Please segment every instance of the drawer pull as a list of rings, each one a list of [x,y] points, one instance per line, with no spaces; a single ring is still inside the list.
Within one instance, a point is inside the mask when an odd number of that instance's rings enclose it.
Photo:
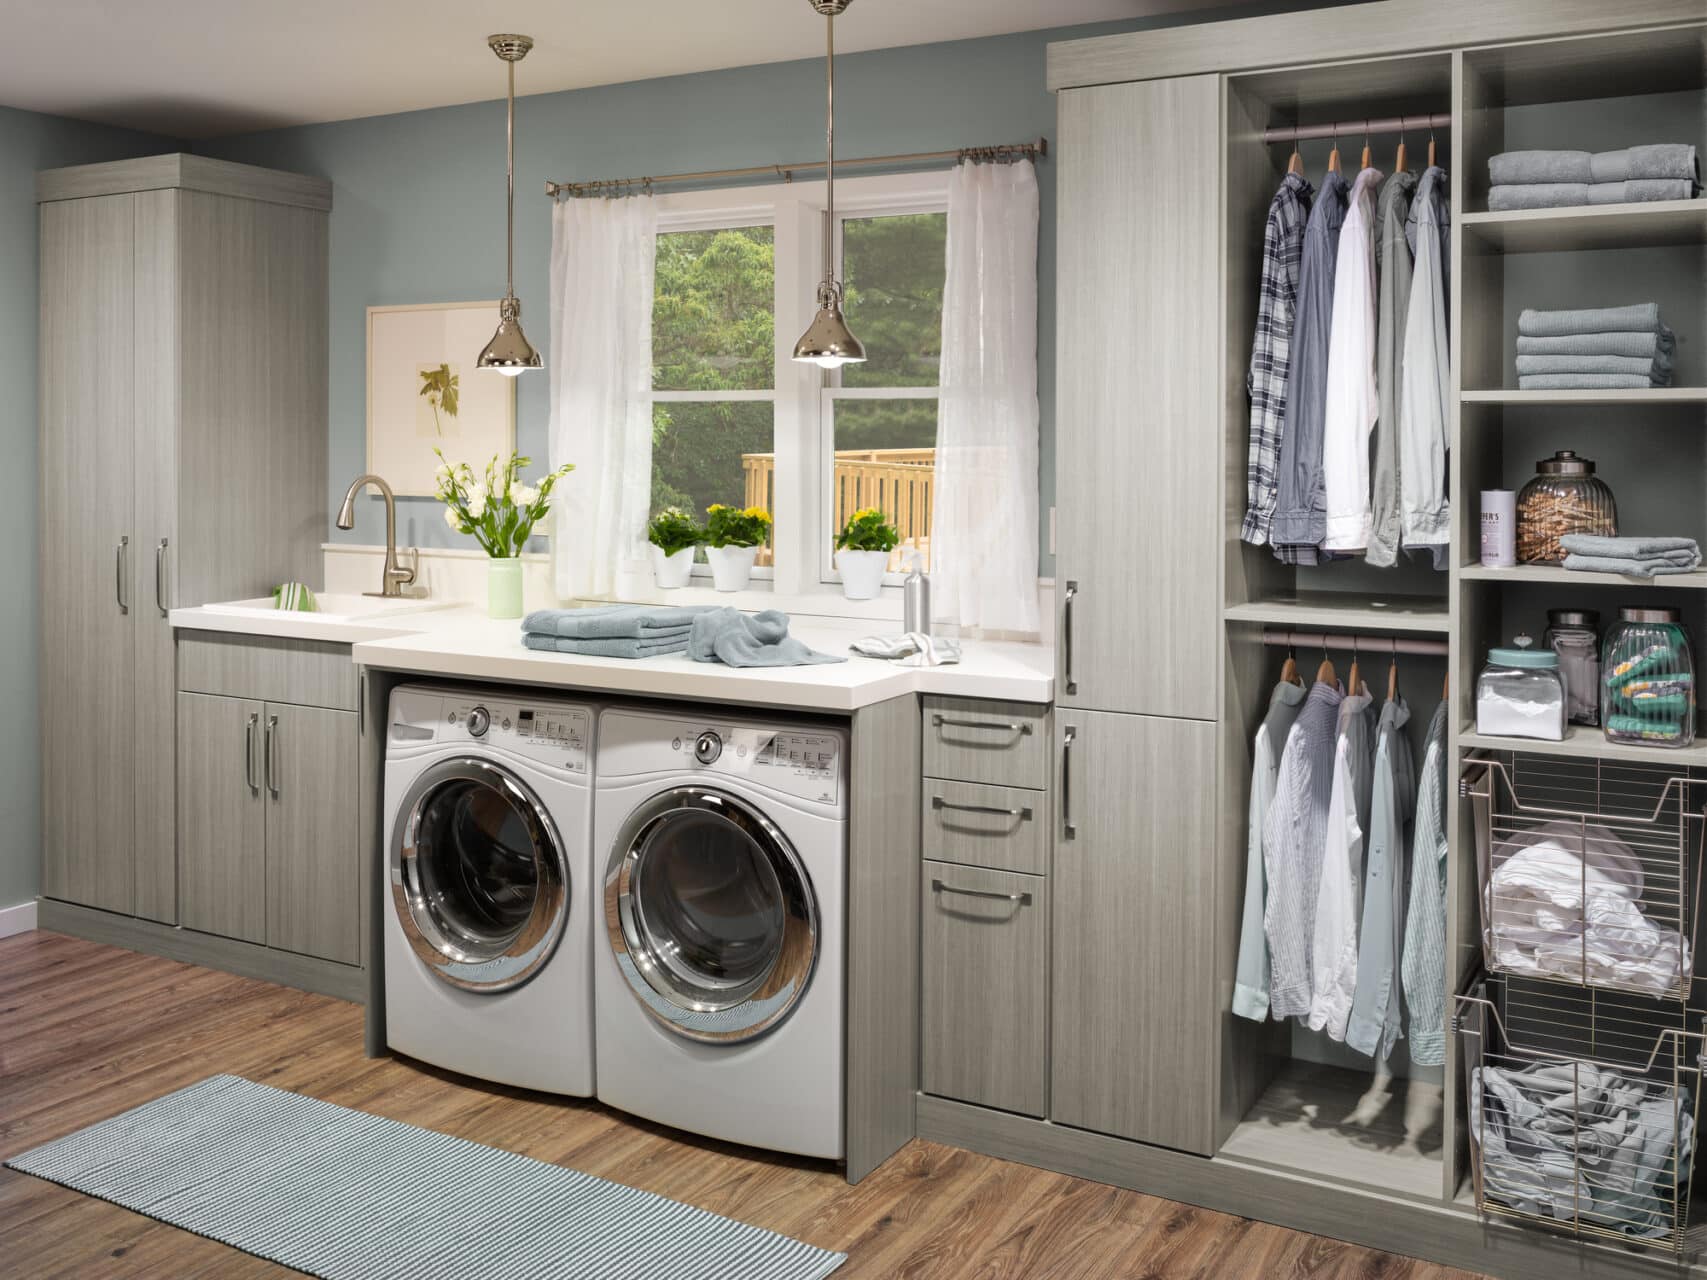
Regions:
[[[1001,900],[1024,905],[1031,901],[1031,892],[1007,893],[969,888],[950,885],[937,878],[933,878],[932,883],[933,892],[953,893],[961,895]]]
[[[1076,837],[1076,827],[1072,819],[1071,758],[1072,749],[1077,733],[1076,726],[1069,725],[1064,728],[1061,757],[1061,810],[1063,839],[1072,839]]]
[[[945,809],[1015,818],[1025,821],[1032,820],[1033,811],[1029,806],[1015,809],[984,805],[960,803],[947,801],[941,795],[932,795],[932,809]]]
[[[1029,723],[1013,722],[982,721],[947,717],[935,712],[932,723],[937,727],[953,727],[998,730],[1021,735],[1029,735],[1032,731],[1032,727]]]

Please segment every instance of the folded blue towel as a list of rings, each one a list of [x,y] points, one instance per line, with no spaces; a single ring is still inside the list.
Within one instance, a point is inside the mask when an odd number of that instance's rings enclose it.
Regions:
[[[1649,577],[1693,572],[1696,565],[1691,563],[1679,563],[1664,559],[1625,559],[1614,557],[1592,556],[1572,553],[1564,559],[1563,568],[1574,571],[1619,574],[1632,577]]]
[[[581,639],[600,638],[650,638],[662,636],[686,635],[695,617],[718,607],[709,605],[680,607],[618,604],[582,608],[541,610],[530,614],[522,621],[523,633]]]
[[[1679,556],[1699,561],[1700,552],[1698,542],[1692,538],[1677,536],[1607,536],[1574,533],[1561,536],[1560,543],[1563,550],[1588,555],[1635,559]]]
[[[1586,203],[1592,206],[1693,199],[1697,193],[1696,183],[1681,179],[1633,179],[1628,181],[1596,183],[1588,185]]]
[[[1509,211],[1527,209],[1545,209],[1588,205],[1590,201],[1591,184],[1580,182],[1551,182],[1547,183],[1496,185],[1490,188],[1488,196],[1488,211]]]
[[[1654,377],[1668,373],[1671,367],[1670,359],[1581,354],[1569,355],[1528,355],[1519,353],[1514,361],[1518,375],[1545,374],[1624,374]]]
[[[1668,384],[1669,376],[1650,374],[1541,373],[1543,374],[1519,374],[1518,384],[1519,390],[1590,390],[1645,389]]]
[[[1676,180],[1699,181],[1699,172],[1696,146],[1685,143],[1639,145],[1619,150],[1596,153],[1589,157],[1590,180],[1597,183],[1612,183],[1636,180]]]
[[[1525,308],[1520,314],[1518,331],[1520,336],[1540,337],[1609,332],[1659,332],[1660,326],[1657,302],[1649,302],[1618,307],[1543,311]]]
[[[1675,334],[1663,323],[1658,326],[1658,332],[1612,332],[1568,334],[1544,337],[1519,335],[1516,342],[1517,355],[1601,355],[1663,359],[1669,366],[1675,351]]]
[[[525,646],[534,650],[598,657],[626,659],[640,659],[684,653],[688,645],[688,635],[685,631],[677,636],[649,638],[629,637],[606,637],[574,638],[524,632],[522,639]]]
[[[731,608],[713,608],[695,618],[688,647],[688,656],[698,662],[720,662],[733,667],[775,667],[845,662],[846,658],[816,652],[788,634],[789,617],[779,610],[766,610],[750,616]]]
[[[1488,163],[1490,184],[1494,186],[1509,184],[1585,184],[1595,181],[1592,171],[1590,152],[1574,150],[1523,150],[1499,153],[1490,157]]]

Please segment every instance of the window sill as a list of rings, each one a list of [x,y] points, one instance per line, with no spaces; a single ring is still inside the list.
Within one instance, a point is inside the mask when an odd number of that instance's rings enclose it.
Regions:
[[[885,587],[879,597],[869,600],[849,600],[835,590],[798,594],[779,593],[756,581],[747,589],[735,592],[721,592],[714,589],[707,578],[703,583],[697,579],[686,587],[665,591],[648,582],[621,593],[625,602],[673,605],[721,605],[744,611],[778,609],[792,616],[809,616],[861,620],[898,627],[904,616],[902,591],[899,586]]]

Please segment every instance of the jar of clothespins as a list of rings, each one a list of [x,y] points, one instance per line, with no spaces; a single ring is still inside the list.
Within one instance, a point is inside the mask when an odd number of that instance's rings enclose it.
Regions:
[[[1595,476],[1595,463],[1569,450],[1559,450],[1551,458],[1538,461],[1536,475],[1520,491],[1517,504],[1517,557],[1520,563],[1562,563],[1566,557],[1559,540],[1567,534],[1577,533],[1607,536],[1617,536],[1617,507],[1610,488]]]

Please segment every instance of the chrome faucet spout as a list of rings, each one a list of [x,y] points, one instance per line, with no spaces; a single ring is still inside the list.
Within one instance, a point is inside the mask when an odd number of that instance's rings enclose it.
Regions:
[[[386,481],[377,474],[367,473],[357,477],[348,488],[336,519],[338,529],[348,530],[354,527],[354,500],[364,487],[371,485],[378,491],[385,504],[386,524],[386,552],[381,591],[363,594],[388,598],[401,597],[403,585],[414,583],[418,570],[418,549],[411,548],[409,565],[405,567],[398,563],[395,526],[396,518],[394,493]]]

